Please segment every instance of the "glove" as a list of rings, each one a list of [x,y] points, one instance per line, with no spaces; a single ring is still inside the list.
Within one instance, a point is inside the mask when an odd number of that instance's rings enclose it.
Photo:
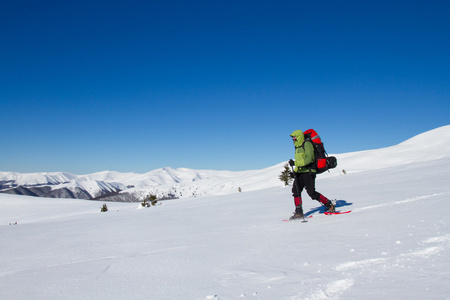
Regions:
[[[295,176],[294,172],[290,172],[289,174],[291,178],[295,178]]]
[[[291,159],[289,161],[289,165],[291,166],[295,166],[295,161]]]

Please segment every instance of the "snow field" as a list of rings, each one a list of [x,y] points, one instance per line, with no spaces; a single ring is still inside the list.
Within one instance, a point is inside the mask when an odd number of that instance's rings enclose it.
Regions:
[[[137,203],[107,203],[109,212],[100,213],[102,202],[66,199],[50,199],[0,194],[0,299],[256,299],[448,299],[450,275],[450,232],[447,208],[450,195],[450,156],[378,168],[375,159],[363,170],[345,175],[334,174],[318,177],[316,189],[329,198],[336,199],[342,210],[353,210],[349,215],[325,216],[318,202],[312,200],[303,192],[304,212],[314,214],[308,222],[283,222],[294,210],[290,187],[276,186],[264,188],[264,182],[254,183],[255,190],[240,193],[165,201],[159,206],[144,209]]]

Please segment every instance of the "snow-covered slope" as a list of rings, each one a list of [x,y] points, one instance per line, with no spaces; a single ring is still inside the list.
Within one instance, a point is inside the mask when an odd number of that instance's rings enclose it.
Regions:
[[[390,167],[394,165],[415,164],[420,162],[431,161],[450,156],[450,124],[418,135],[406,141],[394,146],[380,149],[348,153],[336,155],[338,159],[339,168],[351,172],[356,172]]]
[[[397,146],[350,155],[340,159],[348,171],[346,175],[321,175],[317,181],[317,189],[326,196],[336,199],[340,210],[353,210],[349,215],[325,216],[319,203],[311,200],[304,192],[304,211],[313,216],[307,223],[281,221],[291,215],[294,208],[290,188],[278,183],[270,188],[269,174],[275,170],[239,172],[240,183],[248,188],[239,193],[166,201],[161,205],[144,209],[136,203],[108,203],[109,212],[100,213],[102,202],[68,199],[41,198],[0,194],[0,235],[2,239],[0,250],[0,299],[270,299],[292,300],[302,299],[447,299],[450,294],[450,219],[446,210],[450,196],[450,152],[434,152],[423,156],[421,145],[427,133]],[[166,183],[169,175],[180,184],[194,177],[199,181],[209,180],[212,188],[216,172],[194,170],[165,170],[159,180]],[[448,149],[449,141],[443,141],[439,132],[439,148]],[[350,163],[364,158],[365,166],[360,168]],[[226,182],[236,180],[236,172],[223,173],[230,177]],[[392,165],[379,165],[386,158],[391,158]],[[145,182],[146,175],[135,175]],[[155,178],[156,171],[147,178]],[[258,180],[250,179],[259,174]],[[106,177],[97,177],[100,182]]]
[[[50,187],[52,192],[48,192],[48,188],[40,196],[62,197],[66,195],[71,198],[71,193],[76,197],[87,199],[115,194],[110,198],[104,200],[115,200],[117,191],[122,191],[121,201],[134,201],[141,200],[150,193],[162,197],[187,198],[208,195],[219,195],[236,193],[240,191],[251,191],[271,187],[279,187],[283,184],[278,178],[286,161],[266,169],[237,172],[206,170],[196,170],[183,168],[173,169],[169,167],[156,170],[143,174],[106,171],[84,175],[75,175],[67,173],[41,173],[23,174],[7,172],[0,172],[0,190],[3,192],[12,190],[20,194],[24,194],[23,187],[29,188],[33,187],[34,192],[38,193],[37,188]],[[341,175],[340,170],[350,173],[386,168],[394,165],[398,166],[407,164],[431,161],[448,156],[450,152],[450,124],[419,135],[397,145],[381,149],[334,155],[338,158],[338,168],[319,176],[323,178]]]

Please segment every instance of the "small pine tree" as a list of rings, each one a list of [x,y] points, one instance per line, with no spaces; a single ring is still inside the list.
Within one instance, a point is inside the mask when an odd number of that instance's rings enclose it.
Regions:
[[[156,195],[153,195],[151,194],[148,199],[149,199],[150,202],[152,206],[155,206],[157,203],[158,202],[157,199]]]
[[[147,202],[147,198],[145,198],[141,204],[143,207],[148,207],[151,205],[149,204],[151,203]]]
[[[155,206],[157,203],[158,202],[157,199],[156,195],[150,194],[143,200],[144,201],[140,204],[145,207]]]
[[[238,189],[238,192],[242,192],[242,190],[240,186]]]
[[[102,205],[104,206],[101,207],[101,212],[107,212],[108,210],[106,203]]]
[[[289,185],[289,184],[292,180],[292,179],[290,175],[291,171],[287,162],[284,166],[284,170],[282,171],[280,177],[279,175],[279,179],[285,183],[285,186]]]

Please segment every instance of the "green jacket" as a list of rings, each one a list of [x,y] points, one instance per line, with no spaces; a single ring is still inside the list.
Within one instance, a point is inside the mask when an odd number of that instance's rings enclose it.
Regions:
[[[317,170],[306,167],[315,161],[314,150],[312,143],[309,141],[305,141],[303,132],[300,130],[296,130],[289,136],[298,138],[294,143],[295,147],[295,167],[294,171],[298,173],[313,172]]]

